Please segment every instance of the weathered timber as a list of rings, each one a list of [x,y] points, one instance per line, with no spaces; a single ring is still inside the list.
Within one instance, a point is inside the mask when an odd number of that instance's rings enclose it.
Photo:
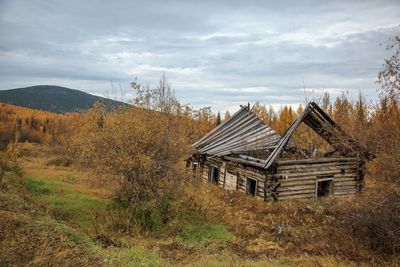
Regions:
[[[279,166],[284,165],[290,165],[309,164],[321,163],[330,162],[353,162],[357,161],[357,158],[321,158],[319,159],[311,159],[297,160],[293,160],[277,161],[277,163]]]
[[[258,163],[253,161],[245,160],[246,159],[236,158],[232,157],[224,156],[225,159],[235,162],[243,164],[245,164],[261,168],[263,167],[263,164],[262,163]]]
[[[235,190],[249,194],[254,194],[256,198],[266,201],[273,200],[318,197],[330,194],[341,196],[364,191],[365,161],[370,153],[355,140],[351,138],[321,109],[314,103],[309,103],[302,114],[294,121],[281,137],[273,129],[266,125],[247,107],[243,107],[228,120],[223,123],[193,145],[199,152],[193,157],[200,165],[200,169],[194,168],[196,175],[207,181],[212,181],[226,190]],[[307,154],[300,155],[294,145],[292,138],[293,133],[301,123],[305,123],[335,149],[335,153],[328,153],[325,157],[316,159],[311,158],[291,160],[279,160],[280,154],[296,157],[307,157]],[[266,159],[254,158],[255,155],[266,157]],[[218,171],[218,176],[214,176],[215,171]],[[213,179],[208,178],[213,174]]]

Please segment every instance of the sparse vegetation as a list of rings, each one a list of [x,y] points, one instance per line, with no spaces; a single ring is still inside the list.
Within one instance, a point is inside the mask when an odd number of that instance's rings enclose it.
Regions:
[[[35,252],[19,263],[13,257],[16,247],[3,250],[8,253],[7,260],[18,265],[37,264],[35,263],[65,265],[69,257],[78,258],[77,265],[93,264],[111,266],[161,265],[192,264],[199,266],[219,265],[260,266],[267,264],[282,266],[292,265],[337,264],[347,265],[353,262],[378,263],[385,259],[385,264],[395,265],[396,251],[385,252],[385,258],[368,243],[372,240],[378,240],[374,235],[368,236],[364,230],[378,230],[377,235],[396,225],[396,221],[385,221],[395,217],[381,217],[391,212],[380,211],[387,203],[374,209],[380,216],[373,216],[367,211],[378,201],[376,184],[368,180],[368,193],[359,199],[353,197],[338,199],[332,198],[322,201],[306,200],[265,203],[239,193],[229,193],[206,183],[186,188],[186,199],[176,204],[177,199],[170,201],[170,219],[167,224],[158,224],[163,206],[144,205],[141,213],[118,204],[107,191],[107,187],[92,180],[97,176],[83,171],[76,172],[73,166],[68,167],[48,165],[48,158],[54,157],[54,153],[58,153],[56,149],[39,145],[23,145],[24,154],[19,162],[25,174],[20,177],[15,176],[12,172],[6,172],[8,191],[2,192],[1,211],[13,212],[19,216],[31,216],[50,224],[62,225],[58,228],[44,227],[43,232],[35,230],[34,234],[45,239],[59,231],[73,240],[67,242],[71,247],[62,246],[64,239],[52,239],[52,248],[48,248],[38,245]],[[153,220],[153,227],[142,228],[137,222],[139,216],[150,212],[147,218]],[[1,240],[3,246],[17,246],[22,248],[30,242],[26,239],[20,239],[25,244],[17,243],[10,244],[6,238]],[[9,227],[2,226],[3,232],[13,237],[17,230]],[[36,255],[50,255],[55,253],[50,249],[56,249],[60,254],[57,259],[48,256],[38,259]],[[37,160],[35,168],[42,170],[40,176],[32,166],[32,156]],[[38,219],[31,219],[31,224],[42,227]],[[369,226],[384,221],[391,224],[380,224],[379,228]],[[28,224],[16,224],[28,229],[20,231],[30,231]],[[380,222],[365,221],[364,218],[374,218]],[[387,245],[394,244],[392,238]],[[76,235],[70,235],[68,231],[72,231]],[[363,235],[357,235],[358,231],[362,231]],[[386,194],[381,192],[382,200]],[[80,254],[74,254],[77,250]]]

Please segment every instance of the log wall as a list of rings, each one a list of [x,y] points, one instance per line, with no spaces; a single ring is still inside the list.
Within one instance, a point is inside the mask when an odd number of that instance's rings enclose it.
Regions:
[[[208,182],[209,171],[211,166],[218,168],[219,172],[218,186],[228,190],[236,190],[246,194],[246,180],[249,178],[257,181],[257,190],[256,197],[265,200],[273,200],[303,198],[311,198],[316,197],[317,182],[321,179],[332,179],[333,183],[332,195],[342,195],[353,194],[363,190],[364,163],[356,158],[332,158],[297,160],[277,161],[272,171],[268,171],[236,162],[225,161],[220,158],[211,158],[206,160],[202,166],[198,166],[197,173],[197,177]]]
[[[245,166],[244,165],[230,162],[226,162],[222,160],[218,159],[210,158],[205,162],[200,175],[207,183],[208,181],[209,171],[211,167],[219,167],[219,175],[218,186],[219,186],[227,190],[236,190],[246,194],[246,182],[248,178],[256,180],[257,184],[256,197],[260,199],[264,199],[264,189],[265,177],[264,170],[258,170],[254,168]]]
[[[232,173],[228,171],[227,170],[225,177],[225,186],[224,188],[228,190],[233,190],[231,191],[237,190],[237,182],[238,184],[237,174]]]
[[[287,161],[278,161],[276,167],[276,172],[271,178],[271,188],[269,192],[272,198],[279,199],[286,199],[316,197],[316,187],[319,179],[327,179],[332,178],[333,182],[333,195],[341,195],[352,194],[362,190],[362,186],[363,178],[360,174],[360,165],[363,170],[363,164],[355,158],[337,158],[335,159],[330,159]]]
[[[243,164],[232,163],[228,163],[227,173],[231,175],[235,175],[237,179],[237,190],[243,193],[247,193],[246,186],[247,178],[252,179],[257,181],[257,184],[256,197],[260,199],[264,200],[264,191],[265,175],[263,169],[262,171],[246,166],[241,165]]]

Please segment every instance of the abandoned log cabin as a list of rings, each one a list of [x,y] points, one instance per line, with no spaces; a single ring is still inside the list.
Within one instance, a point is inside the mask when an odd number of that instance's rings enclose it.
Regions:
[[[315,197],[320,197],[328,195],[346,195],[361,192],[364,186],[364,177],[365,161],[371,158],[371,154],[355,140],[349,136],[314,102],[310,102],[299,117],[295,120],[282,136],[269,126],[263,123],[251,110],[249,105],[244,106],[229,119],[215,128],[198,141],[192,145],[196,152],[187,160],[187,167],[191,168],[195,179],[202,179],[229,190],[236,190],[267,201],[274,200]],[[306,151],[297,147],[292,137],[295,131],[302,122],[309,127],[330,146],[331,150],[317,156],[316,151]]]

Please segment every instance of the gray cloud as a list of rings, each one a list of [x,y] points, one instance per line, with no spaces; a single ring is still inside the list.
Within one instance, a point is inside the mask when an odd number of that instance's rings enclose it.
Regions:
[[[266,104],[297,104],[303,102],[303,82],[310,91],[325,89],[334,95],[346,90],[355,94],[360,90],[372,98],[377,98],[375,79],[386,55],[385,43],[391,37],[399,33],[400,1],[332,1],[326,4],[319,1],[231,1],[39,1],[0,0],[0,89],[4,89],[39,84],[55,84],[79,89],[100,95],[110,90],[110,80],[129,92],[129,83],[136,75],[142,80],[155,82],[165,72],[182,102],[199,106],[212,106],[214,110],[234,109],[240,103],[259,101]]]

